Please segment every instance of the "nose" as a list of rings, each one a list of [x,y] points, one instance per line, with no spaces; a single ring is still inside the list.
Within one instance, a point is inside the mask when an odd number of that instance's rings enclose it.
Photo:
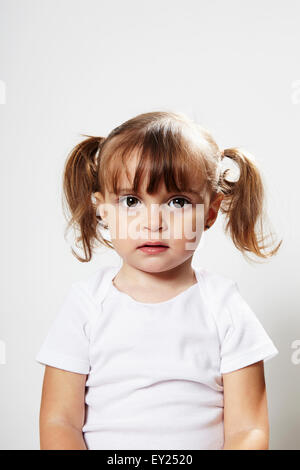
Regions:
[[[146,207],[143,223],[142,224],[145,229],[155,232],[161,229],[164,225],[164,221],[162,211],[160,205],[160,204],[153,203]]]

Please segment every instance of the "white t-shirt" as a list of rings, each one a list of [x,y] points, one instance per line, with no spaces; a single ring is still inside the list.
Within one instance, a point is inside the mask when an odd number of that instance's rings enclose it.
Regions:
[[[36,357],[37,362],[77,373],[87,374],[85,399],[86,415],[82,431],[88,449],[148,449],[152,450],[177,449],[222,449],[224,444],[223,399],[223,385],[222,374],[241,368],[261,360],[267,360],[278,354],[278,350],[253,312],[241,295],[236,282],[222,275],[211,272],[203,268],[194,269],[198,282],[176,296],[166,301],[157,303],[141,303],[117,289],[111,282],[121,267],[104,266],[87,278],[72,284],[43,344]]]

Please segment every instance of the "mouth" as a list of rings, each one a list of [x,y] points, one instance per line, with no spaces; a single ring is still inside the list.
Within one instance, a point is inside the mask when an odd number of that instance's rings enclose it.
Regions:
[[[144,244],[139,246],[138,249],[143,252],[149,254],[155,254],[160,253],[165,251],[169,248],[168,245],[165,244],[161,242],[148,242]]]
[[[164,243],[157,241],[159,242],[147,242],[139,246],[138,247],[138,248],[149,247],[158,247],[169,248],[167,247],[169,246]]]

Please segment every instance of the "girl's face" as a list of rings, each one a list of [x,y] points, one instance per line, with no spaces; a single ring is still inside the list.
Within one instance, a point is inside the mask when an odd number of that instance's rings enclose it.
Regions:
[[[164,181],[160,184],[156,194],[150,195],[145,192],[147,185],[145,180],[138,194],[133,193],[131,189],[136,165],[136,159],[132,157],[127,167],[130,175],[130,181],[128,181],[125,171],[120,182],[120,193],[116,194],[106,191],[104,199],[100,193],[94,193],[95,197],[100,201],[99,208],[100,215],[108,226],[113,246],[124,262],[139,269],[149,272],[162,272],[180,265],[192,256],[200,240],[204,229],[205,213],[205,208],[208,201],[204,201],[195,182],[191,181],[189,192],[181,193],[167,193]],[[138,247],[150,241],[163,243],[168,247],[162,251],[148,252]]]

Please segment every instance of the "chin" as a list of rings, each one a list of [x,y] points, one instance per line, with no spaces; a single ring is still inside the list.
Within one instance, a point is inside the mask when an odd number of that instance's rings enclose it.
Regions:
[[[148,262],[141,263],[137,265],[135,265],[136,269],[138,269],[145,272],[152,273],[158,273],[163,272],[169,269],[169,267],[165,264],[167,263],[161,263],[152,261],[151,263],[150,259]]]

